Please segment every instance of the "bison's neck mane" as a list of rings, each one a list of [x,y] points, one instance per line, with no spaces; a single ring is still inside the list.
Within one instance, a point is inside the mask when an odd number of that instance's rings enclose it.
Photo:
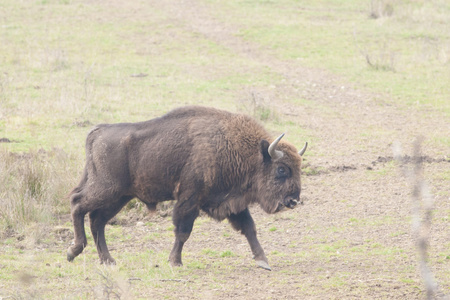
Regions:
[[[205,156],[209,156],[209,161],[208,163],[213,170],[210,180],[211,184],[209,192],[210,197],[202,208],[205,211],[212,217],[216,219],[221,220],[232,213],[236,214],[244,210],[251,203],[257,201],[254,196],[255,178],[262,163],[262,155],[260,152],[260,143],[262,139],[268,139],[268,135],[262,126],[247,116],[234,114],[228,114],[219,121],[211,140],[209,150],[207,145],[203,145],[203,150],[205,150]]]

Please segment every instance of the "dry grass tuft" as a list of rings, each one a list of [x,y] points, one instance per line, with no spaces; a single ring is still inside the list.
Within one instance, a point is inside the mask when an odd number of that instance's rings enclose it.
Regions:
[[[100,278],[100,282],[98,286],[94,289],[94,293],[97,299],[132,299],[131,295],[129,291],[129,283],[119,275],[119,273],[114,271],[113,268],[107,267],[102,267],[104,268],[99,268],[97,273]]]
[[[12,153],[3,149],[0,152],[0,184],[3,188],[0,192],[0,236],[12,235],[21,231],[28,225],[32,223],[52,223],[52,220],[57,216],[68,212],[67,197],[67,186],[74,185],[73,181],[76,176],[71,165],[71,160],[65,152],[59,149],[54,149],[50,151],[40,150],[22,154]]]

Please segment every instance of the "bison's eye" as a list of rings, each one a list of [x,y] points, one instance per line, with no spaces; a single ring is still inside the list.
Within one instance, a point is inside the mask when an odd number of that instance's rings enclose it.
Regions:
[[[276,177],[279,178],[285,178],[289,176],[289,170],[285,167],[283,166],[279,166],[277,169],[276,174],[277,172]]]

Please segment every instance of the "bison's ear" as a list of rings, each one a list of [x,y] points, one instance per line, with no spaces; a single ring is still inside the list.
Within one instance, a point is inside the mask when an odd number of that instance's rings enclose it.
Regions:
[[[270,144],[267,140],[261,140],[260,145],[261,152],[263,156],[263,161],[265,162],[269,162],[271,161],[271,157],[268,151]]]

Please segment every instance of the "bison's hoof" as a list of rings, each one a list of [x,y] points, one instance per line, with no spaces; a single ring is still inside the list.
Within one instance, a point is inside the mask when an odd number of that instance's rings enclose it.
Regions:
[[[271,269],[268,263],[264,261],[260,260],[256,261],[256,262],[258,266],[259,267],[264,269],[267,270],[271,271]]]
[[[67,259],[70,263],[71,262],[73,261],[75,257],[70,249],[67,251]]]
[[[171,266],[174,267],[182,267],[183,266],[182,262],[174,262],[170,261]]]
[[[116,265],[116,261],[111,257],[106,259],[101,259],[101,264],[110,265]]]

